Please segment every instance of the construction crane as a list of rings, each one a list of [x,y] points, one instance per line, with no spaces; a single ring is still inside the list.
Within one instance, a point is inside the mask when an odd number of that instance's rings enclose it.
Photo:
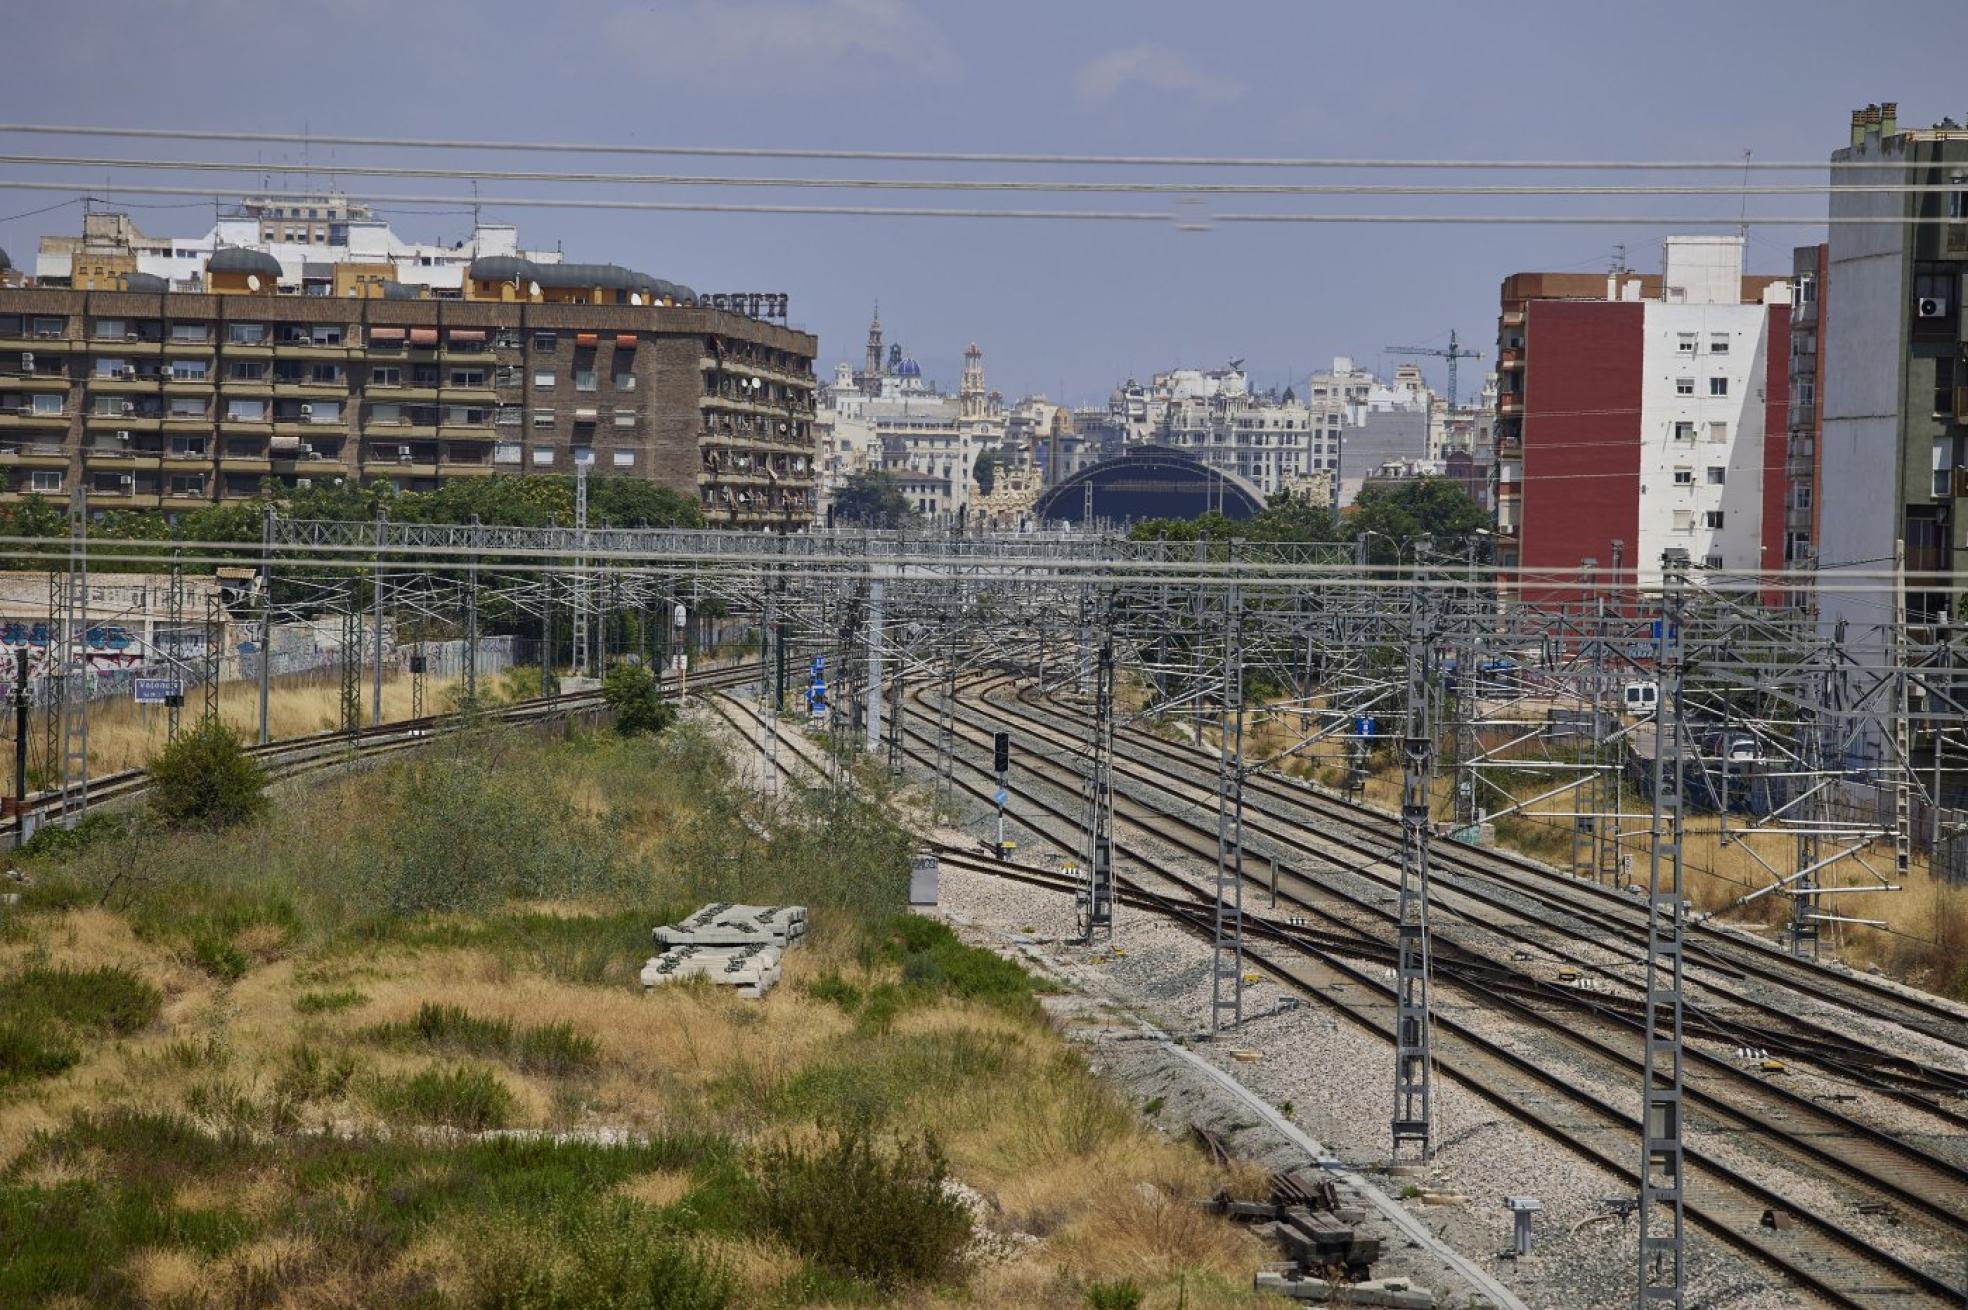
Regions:
[[[1458,359],[1482,359],[1482,352],[1473,350],[1460,350],[1456,332],[1452,328],[1447,349],[1418,346],[1390,346],[1383,348],[1389,353],[1409,355],[1425,355],[1447,359],[1447,402],[1450,410],[1455,409],[1457,400],[1457,377]]]

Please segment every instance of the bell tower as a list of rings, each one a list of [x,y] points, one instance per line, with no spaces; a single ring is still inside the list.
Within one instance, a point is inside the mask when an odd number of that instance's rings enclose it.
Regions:
[[[973,341],[966,350],[959,388],[960,419],[979,419],[985,416],[987,400],[981,349]]]
[[[883,332],[879,314],[879,307],[877,301],[869,330],[864,371],[864,377],[877,378],[881,375],[883,360]]]

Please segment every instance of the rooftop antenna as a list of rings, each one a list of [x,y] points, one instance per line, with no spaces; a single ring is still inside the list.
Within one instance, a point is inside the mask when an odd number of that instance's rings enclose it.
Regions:
[[[1621,276],[1628,272],[1627,257],[1627,246],[1623,242],[1615,245],[1612,263],[1609,272],[1614,276]]]

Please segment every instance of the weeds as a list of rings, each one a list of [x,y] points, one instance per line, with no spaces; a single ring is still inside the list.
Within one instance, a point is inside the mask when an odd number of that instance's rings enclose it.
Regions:
[[[515,1106],[510,1091],[489,1070],[461,1066],[447,1069],[429,1069],[410,1076],[379,1079],[368,1096],[373,1109],[386,1120],[400,1123],[449,1127],[473,1133],[508,1126]]]
[[[888,1290],[912,1283],[942,1283],[959,1276],[972,1227],[965,1205],[949,1191],[946,1160],[932,1138],[903,1139],[886,1149],[864,1123],[840,1125],[815,1148],[776,1145],[762,1150],[754,1164],[754,1217],[757,1224],[823,1270]]]
[[[592,1071],[599,1063],[600,1053],[596,1040],[564,1021],[530,1027],[517,1027],[508,1020],[473,1015],[460,1007],[426,1002],[412,1020],[379,1026],[368,1034],[375,1040],[398,1044],[414,1044],[435,1051],[499,1059],[525,1071],[558,1077]]]
[[[1133,1281],[1124,1279],[1110,1282],[1097,1282],[1089,1284],[1085,1290],[1085,1305],[1088,1310],[1140,1310],[1144,1303],[1144,1293]]]
[[[351,989],[305,992],[295,998],[294,1007],[297,1013],[307,1015],[332,1013],[365,1005],[369,999],[364,993]]]
[[[617,1202],[578,1215],[570,1222],[511,1222],[490,1226],[474,1249],[481,1254],[472,1263],[465,1304],[487,1310],[716,1310],[732,1303],[735,1292],[732,1276],[718,1261],[697,1253],[673,1230],[641,1207]]]

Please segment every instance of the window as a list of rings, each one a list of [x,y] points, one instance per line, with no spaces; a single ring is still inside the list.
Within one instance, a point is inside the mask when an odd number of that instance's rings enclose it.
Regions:
[[[1694,480],[1692,468],[1680,467],[1673,470],[1673,480],[1675,485],[1692,485]]]
[[[616,411],[612,417],[613,425],[617,428],[634,428],[637,423],[637,414],[633,411]]]
[[[1935,360],[1935,382],[1933,396],[1933,414],[1938,415],[1955,413],[1956,360],[1951,356],[1941,356]]]
[[[170,447],[170,455],[179,458],[202,458],[206,456],[205,438],[201,436],[180,436],[171,438]]]
[[[533,335],[532,342],[532,348],[539,352],[550,352],[556,349],[557,339],[556,333],[536,331]]]
[[[532,451],[532,462],[536,465],[551,465],[555,458],[554,453],[551,449],[537,448]]]
[[[1726,481],[1726,466],[1708,466],[1706,472],[1707,484],[1712,485],[1724,485]]]
[[[174,396],[169,399],[169,408],[168,413],[170,417],[180,417],[201,418],[205,416],[208,402],[203,397],[193,396]]]
[[[534,409],[532,417],[533,426],[537,428],[551,428],[555,426],[556,418],[555,411],[550,408],[545,409]]]
[[[32,470],[30,474],[30,490],[37,492],[61,492],[64,477],[63,472],[58,470]]]
[[[1813,497],[1812,488],[1808,485],[1799,485],[1793,489],[1792,500],[1793,507],[1800,510],[1811,508]]]
[[[1956,172],[1950,176],[1946,207],[1948,220],[1956,222],[1968,221],[1968,173]]]
[[[454,369],[450,375],[449,386],[456,388],[466,388],[473,389],[484,388],[487,384],[487,375],[484,369]]]
[[[592,392],[597,390],[598,384],[596,371],[592,367],[582,368],[577,366],[573,374],[574,384],[577,391]]]
[[[371,404],[369,411],[369,423],[376,425],[395,425],[403,422],[403,405],[395,403]]]
[[[1693,511],[1689,510],[1678,509],[1673,511],[1673,530],[1677,533],[1687,533],[1693,530]]]
[[[32,414],[41,415],[49,415],[63,413],[64,397],[58,394],[34,394],[31,399]]]
[[[1725,377],[1710,377],[1708,387],[1708,393],[1710,397],[1726,397],[1729,393],[1729,379]]]
[[[98,416],[119,416],[134,412],[134,403],[112,395],[95,396],[91,413]],[[47,397],[37,396],[33,399],[38,402],[44,399],[53,399],[59,401],[59,397]]]
[[[1696,352],[1697,335],[1691,332],[1677,333],[1677,353],[1692,354]]]
[[[619,468],[634,466],[636,458],[635,452],[631,450],[614,450],[612,454],[612,465]]]
[[[499,442],[493,447],[492,462],[496,464],[518,464],[522,462],[522,448],[518,442]]]
[[[1711,571],[1720,570],[1724,567],[1724,557],[1718,553],[1706,555],[1703,567]]]
[[[636,379],[634,373],[625,369],[618,362],[617,369],[613,374],[611,380],[612,385],[616,391],[627,391],[634,390],[636,386]]]
[[[497,367],[495,376],[497,385],[503,387],[510,387],[523,385],[525,375],[523,369],[516,365],[501,365]]]
[[[226,418],[231,421],[265,422],[267,402],[261,399],[252,399],[232,398],[227,401]]]
[[[522,334],[516,329],[499,329],[495,335],[494,344],[497,349],[520,349],[522,344]]]
[[[177,381],[204,382],[209,378],[209,361],[202,360],[176,360],[172,362],[171,379]]]
[[[228,381],[261,381],[266,375],[266,365],[259,361],[229,361],[227,367],[226,377]]]
[[[1728,333],[1711,333],[1709,341],[1709,354],[1728,354],[1730,350],[1730,338]]]
[[[94,335],[96,339],[122,340],[126,334],[126,325],[124,320],[116,319],[98,319],[95,324]]]
[[[266,325],[262,323],[235,322],[228,325],[228,342],[235,344],[259,344],[266,340],[267,332]]]
[[[43,339],[61,337],[65,327],[65,320],[59,317],[47,316],[35,316],[32,326],[34,336]]]
[[[1716,421],[1708,423],[1709,444],[1727,444],[1729,438],[1728,433],[1728,424],[1724,421]]]
[[[534,387],[540,389],[551,389],[555,384],[555,374],[551,369],[534,370],[532,381]]]
[[[1681,377],[1676,379],[1675,388],[1677,395],[1686,396],[1692,396],[1695,392],[1695,380],[1691,377]]]
[[[1953,441],[1948,438],[1941,438],[1932,444],[1932,495],[1936,498],[1947,498],[1951,492],[1951,464]]]
[[[345,381],[341,365],[321,363],[312,366],[309,375],[310,383],[316,385],[339,385]]]
[[[175,496],[204,496],[204,479],[202,474],[172,474],[170,480],[169,493]]]
[[[337,324],[314,324],[310,329],[310,343],[317,346],[340,346],[344,339],[344,326]]]
[[[1725,512],[1718,510],[1704,511],[1703,521],[1706,528],[1713,529],[1722,529],[1725,525]]]
[[[1675,421],[1672,427],[1672,436],[1674,440],[1692,442],[1695,438],[1695,424],[1691,421]]]
[[[401,382],[401,370],[399,366],[371,366],[369,372],[369,386],[399,386]]]
[[[412,386],[422,388],[435,388],[438,384],[438,370],[436,366],[431,364],[418,364],[412,366],[412,372],[410,382]]]

